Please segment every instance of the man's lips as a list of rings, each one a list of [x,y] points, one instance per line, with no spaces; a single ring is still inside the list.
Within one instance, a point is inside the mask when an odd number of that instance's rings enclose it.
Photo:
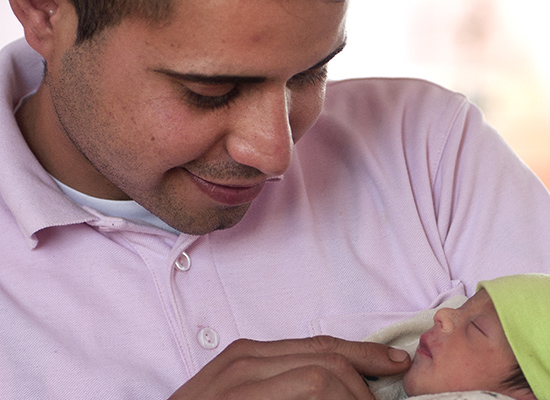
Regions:
[[[199,190],[213,200],[228,206],[233,206],[248,203],[255,199],[260,193],[263,188],[265,181],[247,186],[230,185],[220,185],[203,179],[189,172],[192,181]]]
[[[416,353],[417,353],[422,356],[432,358],[432,354],[426,340],[425,334],[424,336],[423,334],[420,338],[419,344],[417,348]]]

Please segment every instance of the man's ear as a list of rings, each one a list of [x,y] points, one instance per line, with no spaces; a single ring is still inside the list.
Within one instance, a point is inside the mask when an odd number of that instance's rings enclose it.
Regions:
[[[57,16],[58,6],[58,0],[9,0],[12,10],[23,26],[26,39],[30,46],[34,48],[39,53],[46,58],[46,54],[50,51],[54,40],[54,24]]]

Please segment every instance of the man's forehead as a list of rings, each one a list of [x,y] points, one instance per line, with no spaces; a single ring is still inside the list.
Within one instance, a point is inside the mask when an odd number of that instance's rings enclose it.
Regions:
[[[316,6],[324,4],[328,6],[332,5],[337,6],[347,6],[350,0],[179,0],[178,6],[185,8],[189,7],[194,8],[198,7],[203,8],[209,8],[213,10],[222,8],[225,6],[229,6],[237,13],[251,6],[263,7],[268,8],[271,6],[276,5],[288,9],[296,9],[300,8],[304,11],[311,10]]]
[[[286,48],[293,43],[299,44],[301,53],[305,50],[302,44],[309,43],[321,48],[319,56],[323,57],[340,45],[344,37],[345,0],[187,0],[182,2],[182,6],[174,25],[178,27],[182,44],[191,46],[196,43],[207,44],[220,47],[217,49],[221,54],[231,47],[240,47],[239,51],[244,53],[264,44],[271,45],[273,51],[277,51],[274,41],[280,38],[279,45]],[[209,48],[207,53],[212,54],[213,49]]]
[[[235,76],[268,79],[286,79],[291,76],[326,62],[342,49],[345,39],[344,17],[346,1],[324,0],[180,0],[181,7],[176,10],[172,21],[159,29],[151,28],[144,52],[146,59],[151,55],[155,69],[169,71],[173,75]],[[142,31],[142,24],[137,24],[133,29]]]

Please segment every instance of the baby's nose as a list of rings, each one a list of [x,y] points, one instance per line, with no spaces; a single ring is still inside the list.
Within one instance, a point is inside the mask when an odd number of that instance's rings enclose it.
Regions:
[[[457,317],[456,313],[457,313],[455,309],[447,308],[442,308],[436,312],[433,319],[435,325],[439,325],[442,332],[444,333],[448,333],[452,332],[456,324]]]

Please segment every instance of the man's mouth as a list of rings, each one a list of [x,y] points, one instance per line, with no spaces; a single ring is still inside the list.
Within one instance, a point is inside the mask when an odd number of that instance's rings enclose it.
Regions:
[[[192,181],[199,190],[214,201],[229,206],[234,206],[249,203],[259,195],[266,181],[264,180],[258,183],[247,185],[225,185],[208,181],[197,176],[187,171]]]

